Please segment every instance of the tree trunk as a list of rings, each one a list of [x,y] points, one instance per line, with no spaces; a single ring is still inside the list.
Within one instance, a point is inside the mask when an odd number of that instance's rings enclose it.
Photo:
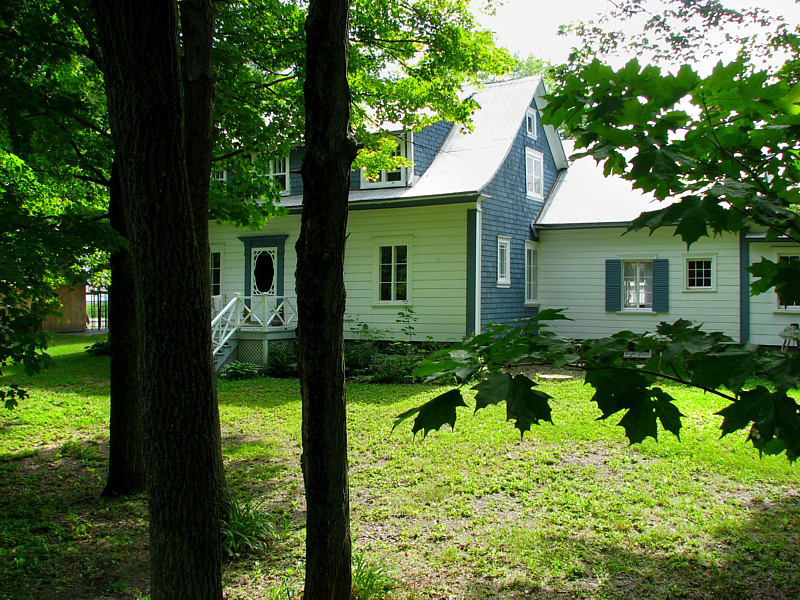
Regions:
[[[304,89],[306,116],[306,152],[302,169],[304,190],[301,232],[296,246],[298,257],[296,281],[300,354],[300,378],[303,408],[302,440],[303,446],[302,464],[307,505],[305,598],[349,600],[351,588],[351,543],[350,539],[346,420],[343,356],[343,319],[345,304],[343,270],[350,168],[356,152],[355,145],[349,134],[350,95],[347,76],[348,2],[344,0],[317,1],[311,2],[306,23],[307,61]]]
[[[203,280],[203,309],[211,320],[208,218],[211,169],[213,148],[212,131],[212,108],[215,91],[214,75],[212,65],[212,46],[215,16],[214,3],[210,0],[183,0],[180,5],[180,15],[183,45],[183,88],[184,140],[189,188]],[[226,486],[221,451],[221,444],[219,440],[215,444],[220,450],[220,456],[213,462],[216,472],[218,501],[221,508],[221,515],[227,514]],[[215,431],[219,433],[219,421],[215,373],[213,361],[209,365],[212,370],[215,417],[217,424]]]
[[[155,600],[166,598],[221,599],[219,509],[217,498],[219,447],[219,430],[211,365],[210,325],[203,274],[187,175],[182,122],[180,70],[177,29],[177,7],[174,0],[148,4],[145,10],[139,2],[93,0],[104,62],[110,121],[123,191],[125,219],[132,244],[141,368],[140,386],[145,408],[146,451],[150,518],[150,551],[151,597]]]
[[[143,442],[142,405],[137,379],[137,348],[135,294],[132,263],[130,249],[119,247],[111,256],[110,263],[112,280],[109,297],[109,322],[114,323],[109,335],[111,350],[110,385],[110,450],[108,476],[103,496],[111,497],[135,494],[144,490],[146,483]],[[109,213],[111,226],[123,239],[128,237],[122,213],[122,201],[118,166],[115,160],[111,171]]]

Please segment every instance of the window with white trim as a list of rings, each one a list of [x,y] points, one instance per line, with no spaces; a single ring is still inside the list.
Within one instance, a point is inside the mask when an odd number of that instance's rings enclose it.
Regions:
[[[622,261],[623,279],[623,309],[653,309],[653,265],[652,261]]]
[[[368,177],[365,169],[361,169],[361,188],[368,188],[400,187],[408,185],[410,177],[410,167],[399,167],[401,168],[390,170],[381,170],[376,177]],[[413,161],[411,144],[411,140],[405,138],[401,138],[392,153],[392,157],[403,157]]]
[[[227,181],[227,171],[224,169],[220,170],[216,170],[212,171],[212,178],[214,181],[225,182]]]
[[[378,248],[378,302],[407,302],[409,298],[409,246],[405,244],[389,245],[380,244]]]
[[[686,279],[685,284],[686,290],[702,290],[709,291],[715,289],[714,272],[714,262],[713,257],[686,257],[685,268]]]
[[[511,275],[510,271],[511,261],[510,257],[511,253],[511,238],[504,236],[498,236],[497,241],[497,286],[510,286],[511,282]]]
[[[526,112],[526,116],[525,120],[526,126],[526,132],[528,136],[536,140],[538,136],[538,114],[536,108],[529,107]]]
[[[210,274],[211,296],[217,296],[221,295],[221,253],[212,251],[210,254]]]
[[[526,148],[526,193],[528,197],[539,199],[543,199],[543,188],[544,184],[543,171],[543,154],[531,148]]]
[[[537,302],[538,294],[537,277],[538,273],[537,258],[537,251],[535,242],[529,241],[525,241],[525,304],[533,304]]]
[[[253,174],[259,177],[266,178],[274,182],[276,186],[280,189],[282,195],[288,195],[290,192],[290,157],[286,156],[261,161],[257,155],[252,157],[254,163]]]
[[[778,310],[788,310],[795,311],[800,310],[800,301],[790,301],[787,299],[781,298],[780,294],[776,293],[778,306]],[[777,255],[778,262],[800,264],[800,255]]]

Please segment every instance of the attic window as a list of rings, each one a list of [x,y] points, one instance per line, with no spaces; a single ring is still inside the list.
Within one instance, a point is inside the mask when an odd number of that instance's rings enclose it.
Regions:
[[[392,170],[381,170],[376,178],[368,178],[364,170],[361,171],[361,189],[371,188],[400,187],[408,185],[410,172],[410,168],[406,167],[402,167]],[[410,160],[413,160],[411,148],[412,144],[410,139],[402,138],[393,152],[391,156],[401,156]]]
[[[536,109],[531,107],[527,109],[526,114],[525,122],[526,126],[526,132],[528,136],[534,139],[538,139],[538,117]]]
[[[538,199],[543,199],[543,189],[544,185],[543,170],[543,154],[530,148],[526,148],[526,193],[528,197]]]

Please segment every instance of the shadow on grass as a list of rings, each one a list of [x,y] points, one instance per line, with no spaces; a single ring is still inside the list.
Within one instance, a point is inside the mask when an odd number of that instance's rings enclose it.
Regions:
[[[138,598],[148,593],[148,552],[147,509],[145,496],[111,499],[100,497],[107,471],[107,445],[89,440],[72,440],[64,444],[33,451],[0,454],[0,600],[31,598]],[[276,494],[272,481],[286,469],[271,458],[266,443],[266,457],[249,456],[232,461],[226,469],[230,490],[240,498],[256,498],[262,510],[281,516],[292,530],[302,530],[305,516],[297,496],[290,496],[285,486]],[[286,561],[275,568],[287,568],[293,548],[282,548],[288,541],[276,541],[268,557],[258,557],[265,569],[270,569],[273,562]],[[228,563],[226,568],[236,568],[235,564]]]
[[[713,532],[715,538],[709,552],[705,554],[679,548],[666,549],[662,548],[649,552],[642,549],[606,545],[593,548],[578,537],[568,541],[560,540],[556,544],[574,544],[577,555],[585,558],[570,565],[564,578],[544,582],[536,581],[529,572],[521,571],[519,577],[511,582],[475,578],[472,583],[475,598],[566,598],[584,597],[637,599],[641,598],[792,599],[800,597],[800,573],[796,567],[800,562],[800,496],[793,494],[773,503],[750,502],[751,516],[736,526],[719,526]]]

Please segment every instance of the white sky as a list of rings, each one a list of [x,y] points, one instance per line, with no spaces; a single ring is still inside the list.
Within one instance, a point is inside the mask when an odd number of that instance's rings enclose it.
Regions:
[[[545,3],[538,0],[503,0],[503,5],[498,8],[494,17],[485,15],[477,9],[485,3],[481,0],[472,0],[473,11],[483,26],[495,32],[498,44],[525,57],[530,54],[547,59],[554,63],[561,63],[566,61],[570,49],[574,42],[568,38],[557,35],[558,26],[573,21],[589,21],[597,14],[610,11],[613,7],[607,0],[560,0]],[[733,7],[756,6],[770,10],[781,15],[790,23],[800,23],[800,6],[793,0],[730,0],[725,3]]]

